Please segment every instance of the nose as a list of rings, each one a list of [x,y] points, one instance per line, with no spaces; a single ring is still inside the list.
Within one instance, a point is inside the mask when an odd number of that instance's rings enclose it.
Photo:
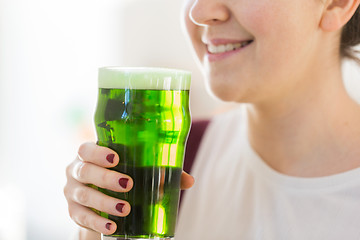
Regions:
[[[222,0],[196,0],[191,7],[189,14],[189,16],[193,23],[200,26],[214,25],[223,22],[227,21],[230,17],[230,12],[229,10],[223,2]]]

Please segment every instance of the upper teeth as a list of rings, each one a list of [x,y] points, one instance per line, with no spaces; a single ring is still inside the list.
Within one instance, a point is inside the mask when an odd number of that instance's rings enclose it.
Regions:
[[[217,46],[210,44],[207,45],[208,49],[209,52],[214,54],[219,53],[227,52],[228,51],[232,51],[245,46],[249,44],[252,41],[248,41],[244,42],[231,44],[230,43],[225,45],[217,45]]]

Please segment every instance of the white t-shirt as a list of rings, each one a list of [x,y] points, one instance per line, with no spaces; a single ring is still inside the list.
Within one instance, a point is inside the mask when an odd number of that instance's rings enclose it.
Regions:
[[[246,125],[246,114],[244,106],[236,110],[219,116],[212,120],[206,131],[201,144],[193,167],[192,174],[196,179],[194,187],[186,192],[182,204],[177,229],[176,240],[221,240],[225,239],[248,240],[351,240],[360,239],[360,168],[331,176],[312,178],[291,177],[277,172],[268,166],[251,148],[247,138]]]

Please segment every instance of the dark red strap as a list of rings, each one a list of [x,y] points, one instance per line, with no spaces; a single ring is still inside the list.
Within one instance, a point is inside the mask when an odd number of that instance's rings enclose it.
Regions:
[[[200,120],[198,121],[193,121],[189,134],[186,147],[184,163],[184,171],[189,172],[187,173],[191,172],[191,169],[198,149],[202,138],[205,131],[210,121],[208,120]]]
[[[196,154],[198,150],[201,140],[206,129],[210,121],[208,120],[200,120],[196,121],[193,121],[192,123],[187,142],[185,154],[184,165],[183,169],[188,173],[190,173],[195,159]],[[183,190],[181,196],[180,200],[180,204],[181,204],[181,200],[184,193]]]

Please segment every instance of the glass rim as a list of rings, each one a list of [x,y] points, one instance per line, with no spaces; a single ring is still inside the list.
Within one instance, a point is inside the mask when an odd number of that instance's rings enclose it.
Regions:
[[[130,67],[110,66],[108,67],[103,67],[99,68],[98,82],[99,88],[138,89],[145,89],[168,90],[189,90],[191,81],[191,72],[185,70],[172,68],[152,67]]]

